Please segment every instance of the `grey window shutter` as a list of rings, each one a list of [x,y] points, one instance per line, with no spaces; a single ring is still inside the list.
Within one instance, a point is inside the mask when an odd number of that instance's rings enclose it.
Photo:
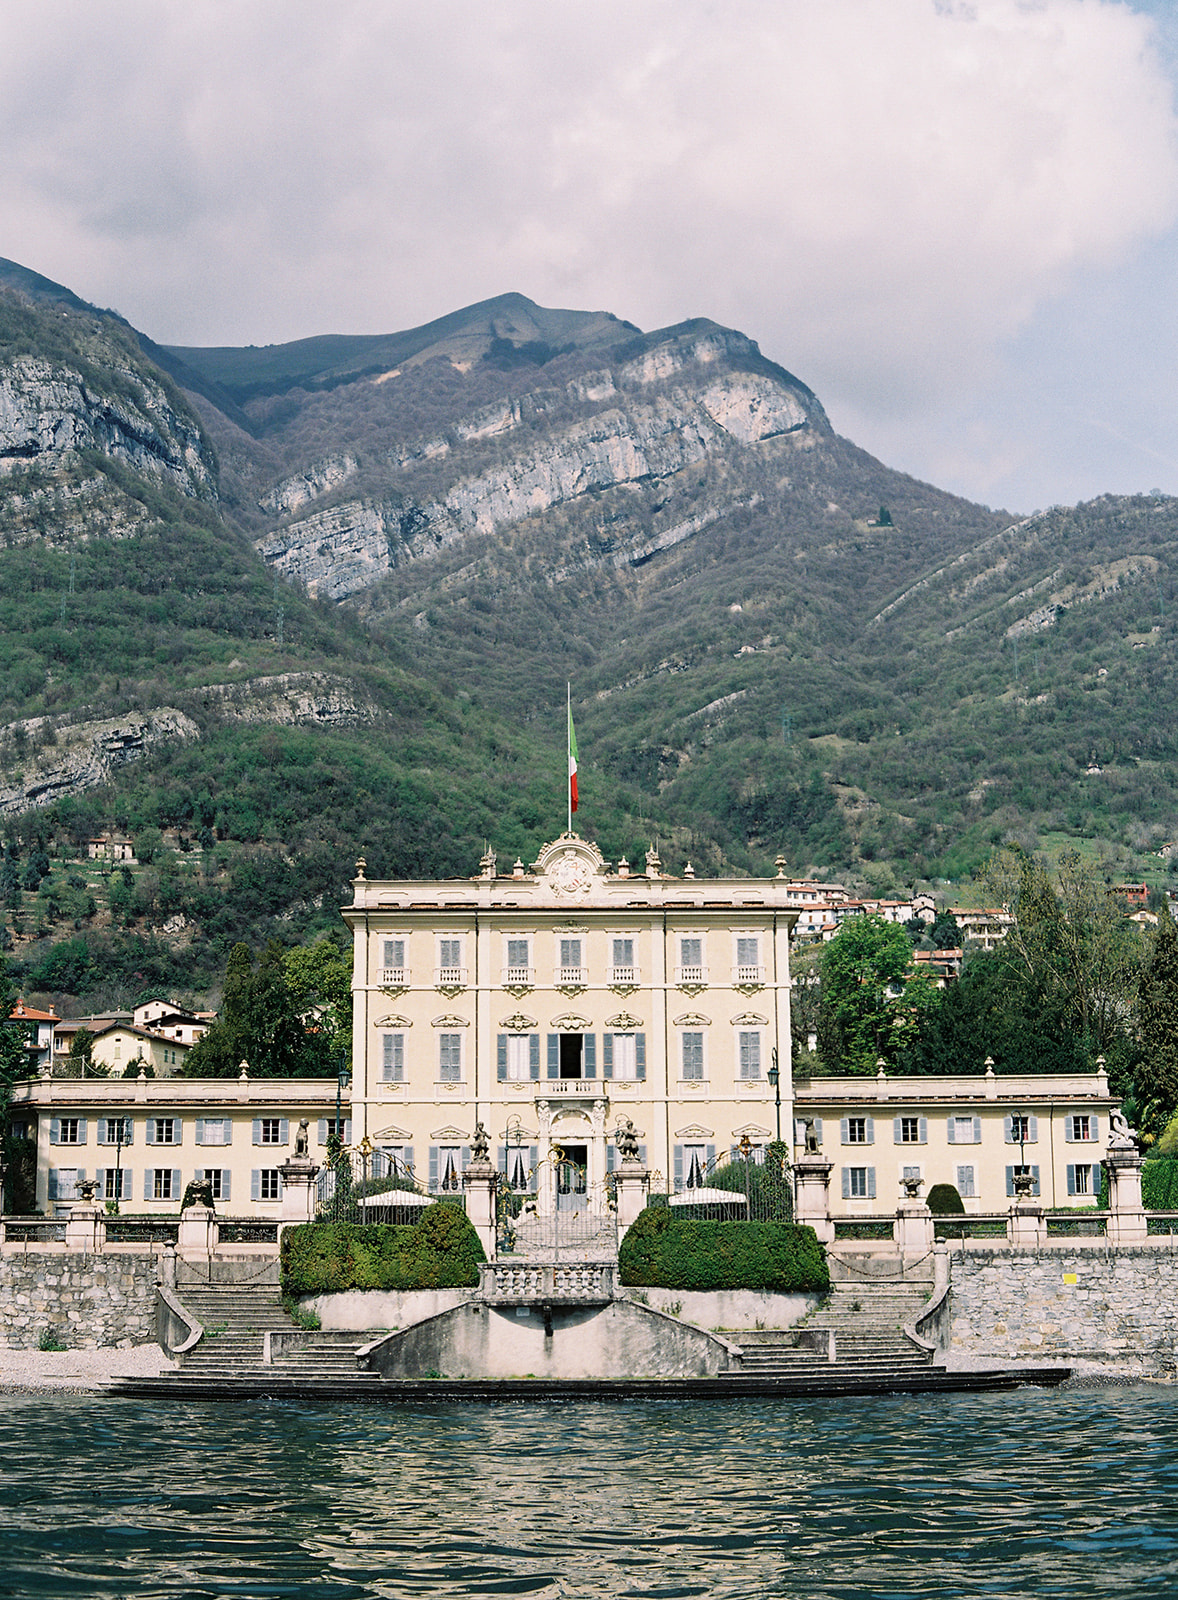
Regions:
[[[531,1081],[538,1081],[540,1074],[540,1034],[531,1034],[529,1038],[529,1069]]]
[[[194,1171],[194,1182],[200,1183],[206,1178],[206,1169],[196,1168]],[[211,1177],[211,1169],[209,1174]]]
[[[1040,1196],[1040,1168],[1036,1165],[1031,1168],[1033,1181],[1032,1194],[1036,1197]]]
[[[538,1178],[539,1148],[536,1144],[529,1147],[529,1166],[528,1185],[530,1193],[536,1193],[538,1189]]]
[[[850,1169],[844,1166],[841,1170],[842,1198],[845,1200],[850,1198]]]
[[[547,1037],[547,1078],[551,1080],[559,1078],[559,1047],[560,1035],[550,1033]]]
[[[866,1141],[869,1145],[874,1143],[874,1119],[870,1116],[865,1118],[865,1125]]]
[[[153,1200],[153,1173],[152,1169],[146,1169],[144,1175],[144,1193],[143,1197],[145,1202]]]
[[[403,1147],[402,1161],[412,1177],[416,1178],[414,1163],[413,1145]]]
[[[497,1146],[497,1171],[501,1174],[507,1174],[508,1170],[507,1162],[508,1154],[507,1148],[504,1144]]]
[[[928,1126],[927,1117],[921,1116],[919,1119],[919,1142],[922,1144],[927,1144],[928,1134]]]
[[[973,1141],[976,1145],[981,1143],[981,1120],[978,1115],[973,1118]]]
[[[284,1147],[289,1144],[289,1118],[282,1118],[280,1121],[280,1144]]]
[[[1008,1144],[1017,1142],[1014,1137],[1014,1129],[1013,1116],[1009,1115],[1004,1117],[1004,1142]]]
[[[228,1169],[223,1169],[221,1175],[221,1200],[223,1204],[229,1203],[231,1198],[231,1171]]]
[[[470,1162],[470,1147],[465,1145],[460,1148],[460,1171],[465,1172],[469,1166]]]
[[[682,1144],[675,1144],[673,1148],[673,1187],[675,1192],[679,1192],[682,1188],[684,1173],[684,1153]]]
[[[843,1116],[840,1120],[840,1134],[841,1142],[844,1146],[849,1143],[849,1118]]]
[[[231,1145],[232,1141],[232,1120],[229,1118],[222,1119],[223,1137],[223,1143],[227,1146]]]
[[[181,1177],[181,1173],[180,1169],[172,1169],[171,1197],[177,1201],[182,1198]]]
[[[251,1174],[251,1201],[256,1202],[260,1199],[260,1189],[261,1175],[259,1169],[252,1169]]]
[[[596,1035],[592,1033],[584,1034],[582,1060],[583,1076],[590,1079],[595,1078],[597,1065],[596,1054]]]
[[[616,1146],[611,1143],[607,1143],[606,1150],[606,1166],[607,1174],[614,1172],[616,1164]]]
[[[894,1118],[893,1133],[894,1143],[900,1144],[903,1138],[902,1125],[902,1119],[898,1116]]]
[[[439,1150],[437,1146],[430,1145],[429,1150],[428,1181],[429,1192],[436,1192],[438,1185]]]
[[[50,1118],[50,1143],[55,1145],[59,1143],[60,1139],[60,1118]],[[56,1194],[52,1197],[57,1198]]]
[[[98,1186],[96,1198],[100,1201],[105,1198],[106,1169],[102,1168],[97,1168],[94,1175]]]
[[[645,1143],[640,1143],[639,1147],[638,1158],[641,1165],[647,1166],[647,1147]]]
[[[1098,1141],[1100,1136],[1099,1117],[1094,1114],[1091,1118],[1091,1136],[1093,1141]]]
[[[1028,1138],[1027,1142],[1037,1142],[1037,1116],[1030,1116],[1028,1120],[1029,1124],[1028,1131]]]
[[[497,1081],[506,1081],[508,1061],[507,1062],[508,1048],[507,1034],[499,1033],[497,1037]]]
[[[317,1141],[320,1147],[325,1147],[328,1135],[328,1119],[324,1118],[319,1118],[317,1124]]]
[[[205,1119],[202,1117],[196,1117],[195,1122],[194,1138],[196,1146],[203,1146],[205,1142]]]
[[[83,1145],[87,1140],[87,1119],[83,1117],[79,1119],[78,1136],[78,1142]]]
[[[1066,1168],[1067,1176],[1067,1192],[1069,1196],[1074,1196],[1076,1192],[1076,1169],[1075,1164],[1069,1163]]]
[[[605,1032],[602,1036],[602,1079],[613,1079],[613,1033]]]
[[[951,1116],[947,1119],[947,1141],[950,1143],[956,1143],[956,1129],[955,1118]]]
[[[705,1148],[705,1159],[708,1175],[714,1169],[716,1157],[716,1148],[714,1144],[707,1144]]]
[[[876,1174],[874,1166],[867,1168],[867,1181],[868,1199],[876,1199]]]
[[[284,1183],[280,1170],[278,1176],[278,1192],[277,1197],[280,1201],[284,1192]]]
[[[1014,1194],[1014,1169],[1013,1165],[1007,1165],[1005,1169],[1006,1187],[1006,1196],[1011,1198]]]
[[[1069,1143],[1073,1142],[1073,1127],[1071,1114],[1064,1116],[1064,1138],[1065,1142]]]
[[[255,1118],[252,1122],[252,1142],[255,1147],[261,1145],[261,1118]]]
[[[1103,1178],[1103,1169],[1100,1163],[1093,1163],[1092,1170],[1092,1191],[1098,1203],[1101,1193]]]
[[[644,1031],[635,1034],[635,1045],[636,1079],[643,1082],[646,1077],[646,1039]]]
[[[803,1146],[805,1142],[805,1128],[803,1119],[794,1117],[794,1146]]]
[[[822,1130],[823,1125],[821,1118],[815,1118],[815,1136],[818,1143],[821,1144],[823,1135]],[[804,1143],[804,1138],[802,1142]]]

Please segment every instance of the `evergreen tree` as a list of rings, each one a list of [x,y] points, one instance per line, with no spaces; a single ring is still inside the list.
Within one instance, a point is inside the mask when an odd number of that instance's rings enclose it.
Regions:
[[[1136,1017],[1142,1051],[1135,1073],[1135,1095],[1142,1132],[1157,1134],[1178,1106],[1178,930],[1167,906],[1162,906],[1151,952],[1143,967],[1137,987]]]
[[[903,928],[876,915],[860,915],[846,920],[833,940],[824,947],[819,959],[822,978],[817,1047],[820,1060],[827,1071],[874,1072],[877,1059],[893,1064],[912,1036],[914,1011],[922,1014],[940,1001],[922,974],[919,978],[909,972],[913,947]]]
[[[270,942],[255,968],[251,953],[245,944],[235,945],[228,958],[220,1017],[189,1053],[181,1072],[186,1077],[237,1077],[242,1060],[247,1062],[252,1077],[329,1077],[337,1071],[338,1042],[327,1028],[320,1028],[315,1019],[303,1021],[297,996],[292,994],[285,975],[285,954],[277,941]]]

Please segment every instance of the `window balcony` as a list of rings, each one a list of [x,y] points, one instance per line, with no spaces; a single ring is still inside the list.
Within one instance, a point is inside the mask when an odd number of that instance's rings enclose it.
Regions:
[[[506,987],[534,987],[534,968],[526,966],[506,966],[503,970],[502,984]]]
[[[734,982],[738,985],[762,985],[764,981],[764,974],[762,966],[758,964],[752,965],[738,965],[735,970],[735,977]]]
[[[383,987],[407,987],[407,968],[403,967],[385,967],[380,970],[380,982]]]
[[[637,985],[639,981],[638,968],[632,966],[614,966],[610,969],[609,982],[614,984]]]
[[[708,969],[702,965],[683,965],[676,968],[676,984],[683,986],[706,986],[708,982]]]
[[[586,969],[580,966],[562,966],[557,969],[557,984],[564,986],[582,986],[587,982]]]
[[[467,984],[467,969],[462,966],[447,966],[437,968],[435,974],[435,986],[442,989],[464,988]]]

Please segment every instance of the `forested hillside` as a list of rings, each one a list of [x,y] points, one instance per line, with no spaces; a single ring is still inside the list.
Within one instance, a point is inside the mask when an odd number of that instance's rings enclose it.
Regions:
[[[647,334],[609,314],[545,310],[513,294],[387,338],[317,338],[271,349],[169,350],[15,264],[0,264],[0,805],[5,837],[0,916],[23,983],[40,992],[124,1001],[151,984],[207,993],[232,946],[333,926],[357,854],[379,875],[474,872],[484,841],[526,861],[563,826],[564,682],[571,680],[581,751],[582,826],[610,858],[638,856],[655,836],[668,869],[765,871],[783,848],[794,871],[830,873],[876,887],[967,875],[1004,839],[1104,848],[1110,873],[1164,872],[1145,852],[1176,836],[1173,735],[1163,714],[1174,667],[1172,584],[1178,505],[1165,499],[1106,500],[1023,519],[970,504],[890,470],[835,434],[816,395],[739,333],[702,320]],[[134,838],[139,862],[127,868],[86,862],[86,840],[106,831]]]

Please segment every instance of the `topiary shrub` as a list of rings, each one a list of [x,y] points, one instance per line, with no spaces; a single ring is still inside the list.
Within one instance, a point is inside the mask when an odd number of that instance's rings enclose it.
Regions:
[[[954,1185],[946,1183],[934,1184],[929,1192],[927,1203],[931,1214],[944,1216],[965,1214],[965,1208],[960,1193]]]
[[[438,1202],[424,1210],[418,1223],[406,1226],[344,1223],[310,1223],[283,1231],[280,1255],[282,1291],[288,1297],[356,1289],[407,1290],[477,1286],[479,1265],[486,1259],[479,1237],[461,1207]]]
[[[826,1291],[830,1282],[825,1252],[812,1228],[793,1224],[680,1219],[667,1207],[647,1206],[628,1230],[619,1251],[619,1278],[622,1285],[663,1287],[690,1290],[750,1289],[788,1291]]]

